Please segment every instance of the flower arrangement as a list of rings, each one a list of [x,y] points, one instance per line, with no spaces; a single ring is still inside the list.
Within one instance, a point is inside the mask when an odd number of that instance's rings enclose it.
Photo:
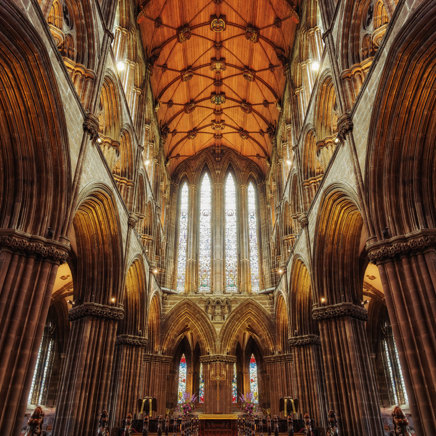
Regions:
[[[254,401],[254,397],[252,393],[250,392],[248,393],[240,396],[241,408],[246,415],[252,416],[255,412],[257,407]]]
[[[183,400],[179,405],[180,412],[185,416],[191,414],[195,408],[195,403],[197,399],[197,395],[192,395],[192,396],[188,393],[184,392],[182,399]]]

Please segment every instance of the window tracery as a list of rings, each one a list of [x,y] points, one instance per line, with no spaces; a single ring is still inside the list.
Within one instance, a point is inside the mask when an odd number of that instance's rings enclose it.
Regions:
[[[180,203],[179,220],[178,252],[177,253],[177,291],[183,292],[185,287],[186,261],[188,231],[189,194],[188,184],[184,182],[180,190],[179,199]]]
[[[256,190],[252,181],[250,182],[248,188],[248,224],[249,246],[249,253],[251,276],[251,287],[253,292],[258,292],[260,288],[259,271],[258,231],[257,230],[257,211]]]
[[[238,238],[237,223],[238,225],[237,208],[236,186],[233,175],[230,172],[227,176],[225,186],[225,267],[225,290],[228,292],[234,292],[238,290],[237,280],[238,278],[238,269],[237,265],[238,261],[238,246],[237,242]]]
[[[212,243],[211,239],[212,235],[211,228],[212,200],[212,195],[210,179],[208,173],[205,173],[202,180],[200,188],[200,207],[199,230],[199,248],[198,252],[199,266],[199,290],[202,292],[207,292],[211,290],[211,253]]]

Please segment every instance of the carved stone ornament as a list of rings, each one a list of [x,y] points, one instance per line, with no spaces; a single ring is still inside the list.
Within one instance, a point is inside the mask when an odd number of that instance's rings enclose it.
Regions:
[[[99,318],[118,321],[124,319],[124,309],[121,307],[105,305],[97,303],[91,302],[86,302],[72,308],[69,312],[69,320],[74,321],[86,317]]]
[[[246,100],[242,100],[240,105],[241,109],[244,113],[249,114],[252,112],[252,105],[248,102]]]
[[[364,307],[356,305],[350,302],[344,302],[336,304],[325,306],[318,306],[313,308],[312,313],[313,319],[317,320],[321,320],[338,318],[349,317],[364,321],[368,320],[368,312]]]
[[[372,263],[377,263],[407,255],[422,252],[429,248],[436,248],[436,232],[431,230],[423,230],[419,232],[420,233],[398,236],[382,241],[370,244],[367,244],[368,257]]]
[[[212,17],[211,15],[211,20],[210,27],[213,32],[221,32],[225,31],[226,27],[225,16],[219,16],[213,15]]]
[[[215,354],[217,355],[206,355],[200,356],[200,362],[205,363],[214,363],[218,362],[227,363],[235,363],[236,361],[236,356],[228,355],[221,355]]]
[[[93,114],[91,113],[87,113],[84,120],[83,125],[83,127],[84,131],[88,133],[91,139],[91,140],[95,141],[98,138],[99,124],[98,118]]]
[[[250,82],[253,82],[255,79],[255,72],[249,69],[245,69],[242,75],[244,79]]]
[[[196,105],[195,101],[192,101],[191,99],[191,101],[185,104],[184,107],[184,111],[186,114],[190,114],[191,113],[195,110],[196,106]]]
[[[249,137],[249,133],[245,130],[241,128],[238,132],[239,132],[240,137],[244,140],[248,139]]]
[[[178,42],[181,43],[182,43],[190,39],[191,37],[191,30],[189,25],[186,25],[181,27],[177,30],[177,34]]]
[[[305,335],[295,336],[288,339],[288,344],[291,348],[307,346],[314,345],[320,345],[320,338],[318,335],[308,334],[310,335]]]
[[[338,133],[338,138],[342,141],[344,141],[348,132],[351,132],[353,128],[353,123],[351,117],[349,113],[343,113],[339,118],[337,123]]]
[[[303,213],[299,214],[297,219],[302,228],[306,227],[308,224],[308,217],[306,213]]]
[[[0,249],[6,249],[14,253],[20,253],[22,254],[50,260],[58,264],[64,263],[68,259],[69,255],[70,246],[40,237],[32,236],[13,230],[0,230]]]
[[[134,335],[122,334],[123,335],[118,335],[116,339],[116,345],[127,345],[129,346],[145,348],[147,346],[148,342],[148,341],[145,337],[141,336]]]
[[[212,125],[211,128],[216,131],[219,131],[224,130],[225,126],[224,124],[224,120],[213,120],[211,121]]]
[[[134,227],[138,221],[139,220],[138,216],[134,213],[130,213],[128,219],[128,224],[130,227]]]
[[[193,75],[193,71],[189,69],[186,69],[181,75],[181,80],[184,82],[186,82],[192,79]]]

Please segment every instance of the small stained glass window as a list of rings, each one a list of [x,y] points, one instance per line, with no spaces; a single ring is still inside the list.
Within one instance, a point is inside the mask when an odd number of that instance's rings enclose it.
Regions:
[[[210,179],[209,175],[205,173],[202,179],[200,190],[200,207],[199,230],[199,250],[198,254],[199,264],[199,288],[200,292],[208,292],[211,288],[211,248],[212,250],[211,235],[212,195]]]
[[[187,366],[186,359],[184,354],[182,354],[179,365],[178,380],[178,403],[182,403],[184,400],[184,395],[186,392],[186,384],[187,370]]]
[[[236,363],[234,363],[233,368],[232,387],[232,403],[237,403],[238,398],[237,391],[237,370]]]
[[[238,260],[237,239],[238,241],[237,220],[237,201],[235,181],[231,172],[227,176],[225,186],[225,265],[226,273],[225,282],[226,292],[233,292],[237,291],[237,281],[238,271],[237,266]]]
[[[203,370],[203,365],[204,364],[200,363],[200,371],[199,390],[199,403],[204,403],[204,392],[205,386]]]
[[[259,271],[258,239],[257,209],[256,190],[253,182],[250,182],[248,188],[248,224],[249,246],[249,253],[251,277],[251,287],[253,292],[259,292],[260,288]]]
[[[252,354],[250,359],[249,366],[250,386],[250,390],[253,398],[253,402],[256,403],[260,402],[259,401],[258,384],[258,373],[256,360],[254,354]]]
[[[178,241],[177,264],[177,291],[183,292],[185,288],[186,260],[188,231],[188,218],[189,196],[189,191],[187,183],[185,181],[180,189],[179,200],[180,204],[179,217],[179,234]]]

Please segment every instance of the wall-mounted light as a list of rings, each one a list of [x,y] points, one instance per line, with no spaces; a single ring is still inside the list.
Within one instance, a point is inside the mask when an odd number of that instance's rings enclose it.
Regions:
[[[325,297],[321,297],[320,300],[321,304],[325,304],[326,302],[326,298]]]
[[[288,160],[287,158],[286,163],[289,167],[292,163],[293,162],[289,159]]]
[[[113,304],[116,302],[116,298],[114,297],[112,297],[110,301],[111,301],[112,305]]]
[[[121,72],[125,70],[126,65],[124,61],[121,61],[117,62],[116,66],[118,71]]]
[[[150,160],[148,159],[145,160],[145,165],[149,165],[150,164]]]
[[[157,272],[159,272],[157,268],[154,268],[153,270],[153,274],[155,274],[155,275],[159,273]]]
[[[317,61],[315,61],[311,63],[311,70],[314,71],[318,71],[320,67],[320,63]]]
[[[277,274],[281,274],[279,275],[283,274],[283,269],[281,268],[279,268],[277,272],[279,273]]]
[[[97,139],[97,143],[101,144],[102,142],[102,140],[99,136]]]
[[[336,137],[334,141],[337,145],[340,141],[338,137]]]

